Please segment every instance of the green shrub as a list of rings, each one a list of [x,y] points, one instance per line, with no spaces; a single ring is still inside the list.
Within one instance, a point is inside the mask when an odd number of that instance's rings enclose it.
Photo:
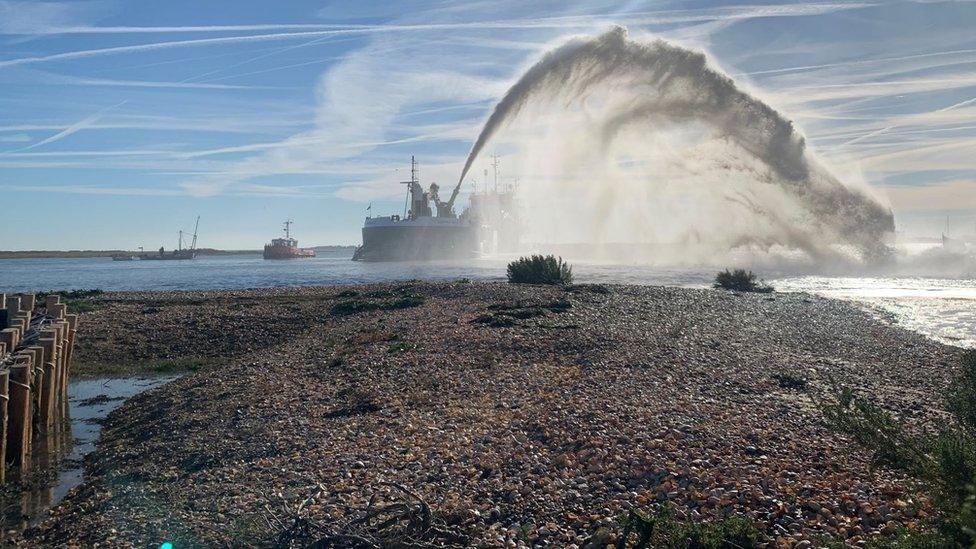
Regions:
[[[856,442],[872,451],[872,460],[875,465],[886,466],[904,471],[919,481],[918,485],[932,501],[938,515],[929,531],[902,534],[894,545],[900,547],[970,547],[976,544],[976,402],[976,351],[969,351],[963,357],[961,369],[947,390],[946,399],[952,420],[941,423],[938,428],[911,432],[888,412],[866,398],[857,396],[849,389],[842,389],[835,401],[821,404],[827,423],[836,430],[852,437]]]
[[[546,284],[571,284],[573,279],[571,266],[560,258],[550,255],[545,256],[539,255],[534,255],[530,257],[522,257],[508,264],[507,269],[507,275],[509,283]]]
[[[101,304],[91,301],[92,298],[102,295],[105,291],[98,289],[82,289],[78,290],[70,290],[41,292],[35,293],[37,302],[43,304],[47,296],[52,295],[58,295],[62,297],[62,303],[66,305],[68,313],[84,313],[96,311],[101,308]]]
[[[38,298],[42,300],[44,298],[48,295],[59,295],[66,299],[78,299],[94,297],[98,296],[104,293],[104,291],[100,289],[79,289],[77,290],[64,290],[58,291],[40,292],[36,294]]]
[[[742,516],[730,516],[711,523],[678,519],[672,507],[664,507],[653,515],[647,515],[633,510],[622,520],[623,532],[618,538],[616,546],[619,549],[630,547],[637,549],[659,548],[664,549],[746,549],[758,547],[765,540],[763,535],[752,521]]]
[[[411,293],[407,293],[397,296],[391,292],[381,293],[377,292],[370,296],[355,297],[337,302],[331,309],[332,314],[338,316],[350,315],[368,311],[401,309],[419,306],[425,303],[424,296]]]
[[[715,278],[714,287],[730,290],[749,292],[758,292],[765,293],[772,292],[773,288],[767,285],[761,280],[757,282],[757,278],[755,274],[750,271],[742,269],[736,269],[733,271],[726,270],[718,273]]]
[[[390,344],[387,348],[387,353],[393,354],[407,352],[415,350],[418,346],[416,344],[407,342],[397,342]]]

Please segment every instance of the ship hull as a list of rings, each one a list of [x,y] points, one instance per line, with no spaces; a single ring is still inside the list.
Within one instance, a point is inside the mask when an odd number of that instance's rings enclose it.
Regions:
[[[161,254],[143,254],[139,256],[140,260],[191,260],[195,258],[195,251],[178,251],[176,252],[168,252]]]
[[[263,254],[264,259],[269,260],[279,260],[292,259],[311,258],[315,257],[315,251],[312,249],[275,246],[265,246]]]
[[[409,220],[395,224],[376,226],[366,226],[362,228],[363,245],[356,250],[353,260],[368,262],[422,261],[453,259],[467,259],[476,257],[477,240],[474,228],[466,224],[412,225]]]

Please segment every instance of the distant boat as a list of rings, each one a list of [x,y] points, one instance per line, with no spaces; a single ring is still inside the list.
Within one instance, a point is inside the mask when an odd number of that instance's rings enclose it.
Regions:
[[[966,252],[967,247],[966,243],[962,240],[955,239],[948,236],[949,230],[949,219],[947,215],[946,222],[946,229],[942,236],[942,245],[944,250],[956,253],[962,253]]]
[[[183,247],[184,235],[183,230],[179,231],[178,249],[167,253],[163,247],[159,247],[158,253],[143,253],[138,258],[142,260],[189,260],[194,259],[196,254],[197,236],[200,217],[198,215],[191,243],[188,249]]]
[[[127,254],[115,254],[111,256],[113,261],[130,261],[138,259],[139,257],[135,255]]]
[[[273,239],[271,243],[264,246],[263,258],[267,260],[274,259],[290,259],[316,257],[315,250],[311,248],[299,248],[297,240],[290,237],[290,225],[294,223],[290,220],[284,221],[284,228],[285,238],[279,238]]]
[[[411,180],[402,183],[406,185],[410,207],[403,217],[396,215],[380,217],[367,217],[362,228],[362,244],[354,253],[353,260],[369,262],[406,261],[426,261],[430,260],[471,258],[477,255],[477,229],[466,216],[457,216],[452,207],[460,189],[460,181],[448,201],[441,201],[439,194],[439,187],[433,183],[426,192],[420,184],[416,159],[411,157]]]

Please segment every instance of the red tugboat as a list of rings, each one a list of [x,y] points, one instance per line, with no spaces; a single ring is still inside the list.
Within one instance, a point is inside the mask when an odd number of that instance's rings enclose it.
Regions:
[[[299,248],[297,240],[290,237],[290,226],[293,222],[290,220],[284,221],[285,238],[277,238],[272,240],[271,244],[265,244],[263,255],[264,259],[287,259],[315,257],[315,251],[311,248]]]

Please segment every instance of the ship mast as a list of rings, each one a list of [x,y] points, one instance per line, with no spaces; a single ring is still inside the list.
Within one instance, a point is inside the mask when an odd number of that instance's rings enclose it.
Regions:
[[[195,227],[193,235],[193,238],[190,249],[192,251],[196,249],[197,243],[197,236],[200,217],[199,215],[196,220]],[[181,240],[182,242],[182,238],[181,236]]]
[[[411,194],[415,184],[419,183],[419,166],[415,159],[415,155],[411,155],[411,176],[409,181],[404,181],[400,183],[407,185],[407,190],[404,207],[404,212],[403,216],[405,220],[408,216],[408,205],[411,201]]]
[[[292,220],[286,220],[284,223],[284,231],[286,235],[286,239],[290,239],[290,225],[294,223],[293,222]]]

